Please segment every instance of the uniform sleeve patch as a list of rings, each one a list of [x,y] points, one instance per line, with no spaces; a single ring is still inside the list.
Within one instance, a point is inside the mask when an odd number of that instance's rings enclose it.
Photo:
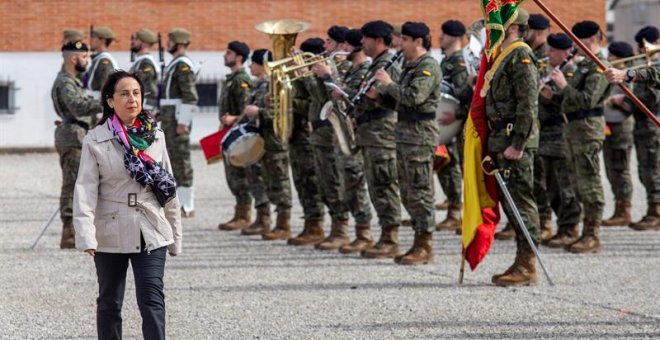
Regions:
[[[521,62],[523,64],[530,64],[531,62],[531,60],[529,59],[522,59]]]
[[[422,73],[423,75],[427,76],[431,76],[432,74],[431,72],[427,70],[423,70]]]
[[[105,59],[104,59],[100,62],[104,65],[106,65],[110,63],[109,60]]]
[[[143,69],[144,72],[148,72],[152,70],[152,67],[146,67]]]
[[[570,78],[574,76],[574,73],[572,72],[567,72],[566,75],[566,77]]]
[[[245,82],[242,82],[240,85],[240,87],[246,89],[244,88],[249,88],[249,84]]]
[[[179,69],[183,72],[186,72],[190,70],[191,69],[187,66],[184,66]]]

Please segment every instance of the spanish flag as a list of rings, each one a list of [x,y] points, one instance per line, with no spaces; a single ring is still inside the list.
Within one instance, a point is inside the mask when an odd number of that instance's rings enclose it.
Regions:
[[[482,168],[481,162],[487,156],[487,141],[489,130],[486,118],[485,97],[480,94],[486,80],[486,75],[498,55],[505,33],[505,27],[516,19],[518,13],[517,8],[525,0],[480,0],[485,20],[487,41],[483,53],[477,81],[465,129],[464,166],[464,206],[462,226],[462,241],[463,255],[473,271],[487,254],[493,241],[495,231],[500,219],[500,213],[497,196],[497,184],[494,177],[486,175],[485,171],[490,171],[490,165],[484,165],[486,169]]]

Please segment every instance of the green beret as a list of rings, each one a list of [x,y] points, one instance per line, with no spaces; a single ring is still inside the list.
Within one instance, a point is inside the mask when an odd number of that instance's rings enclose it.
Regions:
[[[68,42],[73,42],[80,41],[84,40],[84,34],[80,30],[74,29],[65,29],[63,32],[63,39]]]
[[[168,34],[169,39],[175,43],[180,44],[186,44],[190,43],[191,39],[191,34],[188,30],[181,28],[173,28]]]
[[[103,39],[110,39],[115,40],[115,36],[113,31],[109,28],[107,27],[102,26],[98,27],[94,27],[92,33],[92,35],[96,36]]]
[[[156,43],[158,39],[156,34],[152,31],[148,29],[144,28],[142,28],[135,33],[136,38],[146,43],[151,44]]]

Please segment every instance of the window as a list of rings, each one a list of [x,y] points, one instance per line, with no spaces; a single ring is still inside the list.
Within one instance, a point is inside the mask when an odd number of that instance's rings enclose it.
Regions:
[[[209,82],[207,83],[200,83],[196,84],[196,87],[199,99],[198,102],[198,106],[201,112],[212,112],[217,111],[218,99],[218,82]]]
[[[0,114],[14,114],[18,108],[15,105],[15,93],[17,89],[14,85],[14,82],[0,82]]]

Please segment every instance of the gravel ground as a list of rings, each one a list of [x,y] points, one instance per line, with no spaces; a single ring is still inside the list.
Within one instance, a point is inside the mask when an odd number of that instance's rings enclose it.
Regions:
[[[573,255],[560,250],[543,248],[542,253],[557,286],[550,287],[541,275],[539,286],[528,288],[499,288],[490,285],[490,276],[507,268],[515,254],[514,242],[496,241],[487,257],[475,272],[467,272],[464,285],[457,284],[460,255],[460,238],[452,233],[437,233],[434,239],[435,261],[432,265],[413,267],[398,266],[387,260],[373,260],[288,246],[283,242],[264,242],[255,237],[241,237],[235,232],[219,232],[215,225],[231,216],[233,203],[220,165],[206,166],[200,151],[194,151],[193,157],[197,190],[196,217],[184,220],[184,254],[168,259],[165,278],[167,310],[167,334],[171,339],[410,339],[455,338],[523,339],[540,338],[660,338],[660,273],[660,232],[635,232],[627,228],[610,228],[602,230],[603,252],[590,255]],[[97,286],[93,261],[81,252],[58,250],[61,222],[56,218],[34,251],[28,249],[42,224],[57,206],[61,178],[56,154],[0,155],[0,276],[0,339],[95,339],[95,302]],[[123,314],[125,338],[141,338],[139,311],[135,302],[133,281],[130,274]],[[635,178],[634,218],[639,219],[645,211],[644,189]],[[296,202],[293,213],[295,234],[302,229],[301,208]],[[402,248],[407,249],[412,242],[412,231],[405,227],[401,233]],[[605,183],[607,195],[606,215],[610,215],[613,207],[609,186]],[[440,191],[436,199],[444,199]]]

